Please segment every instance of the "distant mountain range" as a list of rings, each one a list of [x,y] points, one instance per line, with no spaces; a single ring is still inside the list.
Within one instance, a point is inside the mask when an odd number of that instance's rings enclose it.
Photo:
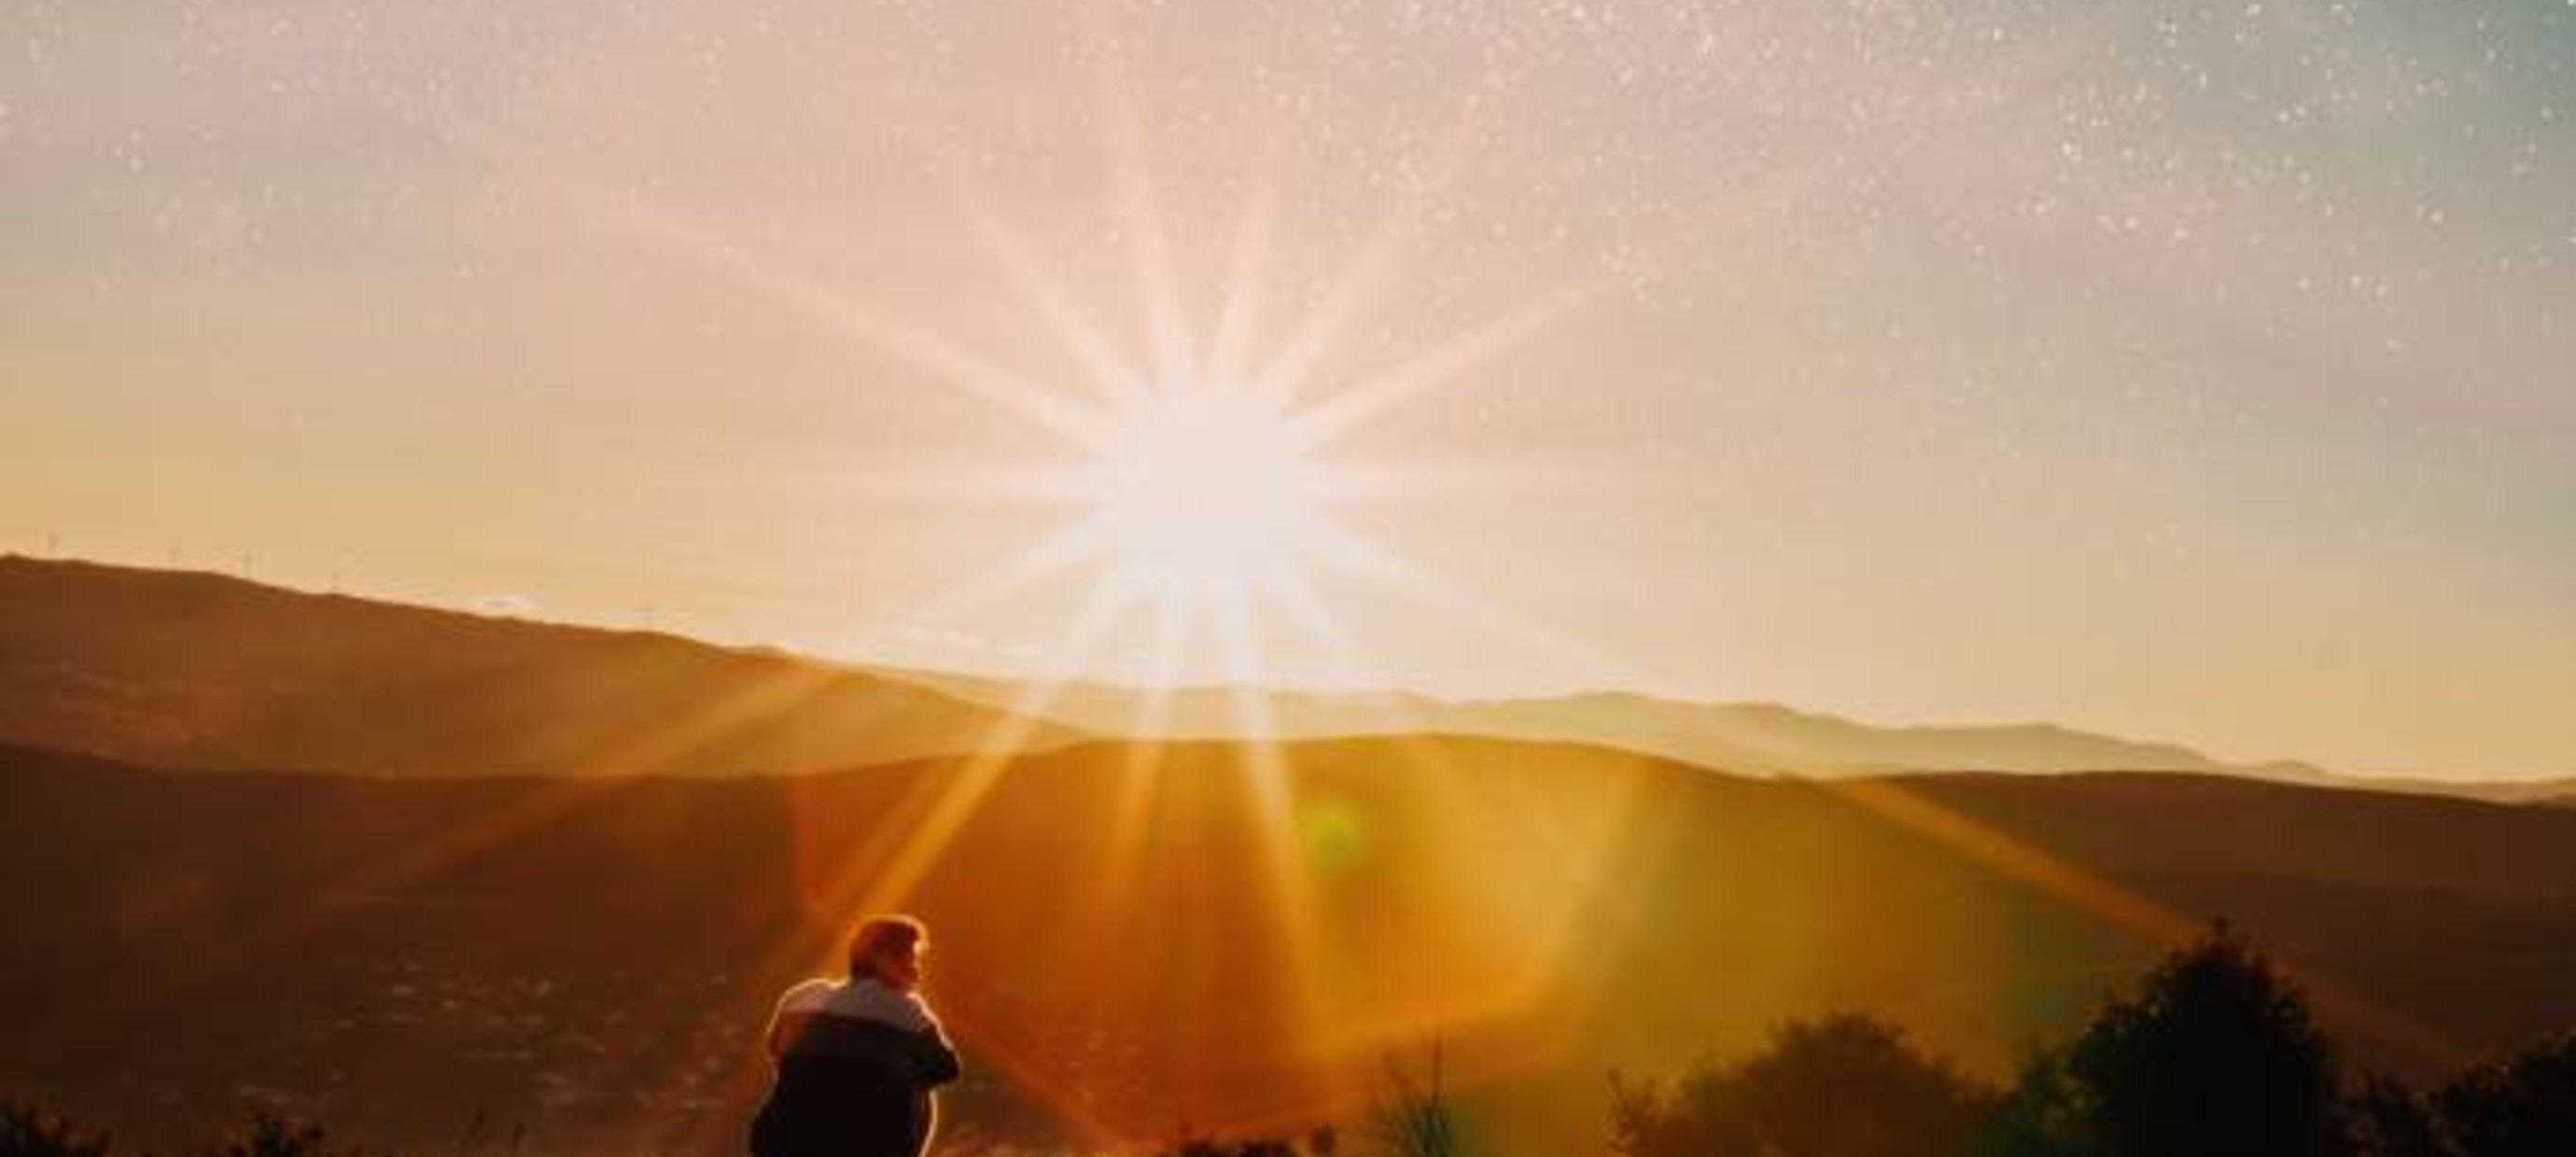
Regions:
[[[1995,725],[1882,726],[1771,703],[1693,703],[1625,693],[1456,701],[1403,692],[1271,691],[1264,699],[1265,725],[1247,725],[1236,693],[1221,687],[1183,687],[1156,694],[1112,683],[1076,680],[1045,699],[1039,714],[1091,734],[1129,738],[1306,739],[1423,732],[1610,746],[1735,773],[1820,778],[1967,771],[2042,774],[2090,771],[2188,772],[2304,784],[2452,795],[2498,802],[2576,805],[2576,777],[2517,780],[2447,780],[2342,774],[2299,761],[2232,764],[2179,744],[2126,739],[2039,722]],[[991,706],[1017,704],[1026,686],[1009,680],[898,668],[877,668],[879,673]]]
[[[0,556],[0,738],[176,767],[288,767],[414,775],[795,772],[963,752],[1011,728],[1032,751],[1093,737],[1309,739],[1397,733],[1436,733],[1607,746],[1741,774],[1822,777],[1934,771],[2041,773],[2106,770],[2227,774],[2302,783],[2349,783],[2507,801],[2576,802],[2576,779],[2507,782],[2389,781],[2343,777],[2303,763],[2231,764],[2178,744],[2131,740],[2047,724],[1887,727],[1765,703],[1687,703],[1626,693],[1458,702],[1410,693],[1265,692],[1267,727],[1245,727],[1232,689],[1193,687],[1157,695],[1100,681],[1070,683],[1015,729],[1009,719],[1027,690],[1020,682],[952,673],[849,666],[765,649],[727,649],[669,635],[557,625],[281,589],[229,577]]]
[[[2248,775],[2302,781],[2325,778],[2326,772],[2305,764],[2232,765],[2177,744],[2135,741],[2044,724],[1884,727],[1768,703],[1690,703],[1621,692],[1460,702],[1401,692],[1357,693],[1274,691],[1267,698],[1267,726],[1246,726],[1234,692],[1223,688],[1179,688],[1157,696],[1119,685],[1086,682],[1069,685],[1047,702],[1040,713],[1090,733],[1138,738],[1312,738],[1405,732],[1431,732],[1611,746],[1741,773],[1816,777],[1941,770],[2034,773],[2098,770],[2175,771]],[[1023,692],[1018,683],[942,673],[885,669],[883,673],[988,705],[1012,704]],[[1159,721],[1147,726],[1147,699],[1159,699]]]

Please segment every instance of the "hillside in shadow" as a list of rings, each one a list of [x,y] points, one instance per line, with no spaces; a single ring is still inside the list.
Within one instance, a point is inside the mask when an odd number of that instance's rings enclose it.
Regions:
[[[2185,776],[1917,777],[1827,784],[1743,779],[1600,749],[1419,736],[1288,745],[1078,746],[995,767],[940,759],[803,777],[395,780],[306,774],[171,774],[23,748],[0,753],[0,904],[0,1082],[151,1144],[234,1118],[246,1103],[288,1108],[410,1152],[445,1147],[474,1116],[526,1125],[531,1152],[731,1152],[762,1072],[753,1041],[770,997],[830,958],[838,925],[854,909],[896,899],[936,929],[934,995],[974,1062],[950,1109],[961,1139],[1107,1141],[1304,1127],[1361,1105],[1390,1052],[1444,1036],[1461,1098],[1528,1154],[1598,1146],[1607,1067],[1660,1072],[1757,1043],[1783,1018],[1857,1006],[1881,1011],[1981,1073],[1999,1076],[2213,914],[2255,926],[2318,995],[2322,1016],[2365,1064],[2440,1073],[2576,1017],[2576,812]]]

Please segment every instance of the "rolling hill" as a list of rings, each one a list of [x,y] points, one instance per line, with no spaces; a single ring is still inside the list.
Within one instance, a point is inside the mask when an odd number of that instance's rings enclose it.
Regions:
[[[1706,1052],[1745,1048],[1782,1017],[1851,1006],[1881,1010],[1980,1071],[2000,1075],[2207,917],[2230,916],[2291,962],[2360,1062],[2421,1075],[2576,1023],[2576,812],[2187,775],[1938,775],[1825,782],[1744,779],[1620,751],[1466,738],[1405,737],[1288,744],[1079,745],[1027,757],[986,780],[942,759],[799,777],[396,779],[309,774],[166,772],[24,748],[0,749],[0,1024],[0,1082],[158,1145],[260,1103],[306,1111],[396,1150],[441,1150],[475,1117],[528,1127],[527,1153],[732,1152],[761,1071],[752,1043],[771,994],[830,957],[833,929],[862,903],[898,902],[934,924],[934,998],[964,1041],[974,1076],[950,1102],[961,1139],[1099,1143],[1351,1121],[1390,1057],[1440,1035],[1469,1107],[1504,1157],[1598,1147],[1605,1068],[1664,1072]]]
[[[945,672],[850,666],[766,649],[729,649],[669,635],[539,623],[265,586],[225,576],[0,556],[0,740],[89,752],[165,767],[307,768],[409,775],[801,772],[968,751],[998,731],[1026,691],[1017,681]],[[1624,693],[1462,702],[1407,692],[1266,691],[1271,724],[1257,732],[1242,725],[1232,690],[1190,687],[1165,693],[1160,725],[1142,727],[1144,692],[1114,683],[1072,682],[1026,725],[1022,747],[1043,748],[1088,739],[1316,739],[1432,732],[1614,748],[1736,773],[1827,778],[1920,772],[2171,771],[2398,790],[2507,802],[2576,801],[2576,778],[2487,781],[2343,776],[2297,762],[2233,765],[2177,744],[2124,739],[2050,724],[1888,727],[1767,703],[1692,703]]]
[[[416,775],[495,773],[583,775],[807,770],[970,750],[1002,721],[1001,713],[914,685],[781,655],[724,649],[666,635],[558,626],[284,590],[221,576],[0,557],[0,737],[167,766],[301,768]],[[1027,739],[1041,746],[1074,738],[1072,729],[1041,723]]]

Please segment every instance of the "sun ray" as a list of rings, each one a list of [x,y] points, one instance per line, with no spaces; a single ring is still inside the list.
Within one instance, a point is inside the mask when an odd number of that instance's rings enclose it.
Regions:
[[[1394,367],[1324,399],[1295,416],[1292,423],[1297,441],[1310,447],[1326,444],[1399,404],[1446,385],[1527,340],[1597,291],[1600,282],[1586,281],[1563,287],[1421,352]]]
[[[1331,662],[1341,669],[1340,681],[1347,686],[1378,688],[1396,686],[1392,676],[1369,655],[1355,637],[1345,628],[1303,572],[1295,568],[1284,568],[1266,577],[1264,590],[1270,604],[1280,609],[1286,619],[1312,641],[1324,647]],[[1425,722],[1421,715],[1408,709],[1401,698],[1381,702],[1372,700],[1365,707],[1394,734],[1409,735],[1421,732]]]
[[[1219,294],[1219,311],[1211,344],[1209,376],[1222,383],[1243,383],[1248,369],[1249,351],[1264,294],[1264,280],[1271,250],[1275,207],[1274,173],[1277,155],[1274,146],[1266,149],[1257,165],[1245,206],[1231,240],[1225,280]]]
[[[1068,573],[1102,558],[1111,547],[1107,520],[1095,514],[1057,528],[990,567],[925,599],[909,604],[907,617],[914,622],[938,625],[966,611],[982,608],[1005,596]]]
[[[1545,656],[1587,685],[1617,687],[1651,685],[1643,676],[1592,647],[1545,626],[1511,608],[1447,580],[1434,571],[1324,520],[1312,526],[1314,558],[1332,569],[1408,599]]]
[[[2169,946],[2188,942],[2203,928],[2203,923],[1928,797],[1925,793],[1883,777],[1813,780],[1828,792],[1891,823],[1927,837],[2064,902],[2152,945]],[[2289,957],[2284,959],[2321,1007],[2414,1054],[2417,1059],[2450,1067],[2466,1062],[2474,1053],[2459,1041],[2420,1020],[2363,995],[2343,981]]]
[[[1123,609],[1110,584],[1095,579],[1081,607],[1050,648],[1046,675],[1030,680],[964,756],[943,764],[919,781],[915,792],[874,830],[868,847],[854,850],[816,889],[815,910],[839,919],[851,912],[881,910],[911,894],[1008,765],[1025,753],[1025,745],[1081,662]]]
[[[1109,828],[1105,839],[1106,861],[1088,907],[1099,923],[1119,917],[1140,873],[1155,796],[1156,778],[1167,750],[1161,735],[1169,719],[1171,700],[1170,681],[1177,676],[1192,619],[1184,608],[1165,605],[1153,608],[1156,623],[1147,666],[1131,723],[1129,745],[1122,759]]]
[[[819,968],[828,972],[828,958],[838,947],[838,938],[846,933],[853,911],[848,904],[871,868],[890,858],[911,821],[928,810],[939,797],[942,784],[935,767],[911,769],[904,792],[869,828],[867,836],[855,848],[817,847],[801,806],[792,810],[790,832],[802,890],[801,920],[790,925],[740,976],[739,996],[748,1002],[782,977]],[[745,1033],[734,1054],[721,1103],[740,1104],[767,1082],[771,1067],[762,1043]],[[704,1143],[685,1151],[703,1151],[714,1143],[715,1122],[710,1121]],[[814,878],[801,869],[816,860],[826,861],[821,875]]]
[[[854,913],[893,910],[915,891],[1005,772],[1079,664],[1122,608],[1109,583],[1095,580],[1082,607],[1052,647],[1048,665],[1053,674],[1030,682],[978,742],[972,754],[916,777],[909,792],[873,829],[868,845],[848,851],[815,890],[809,907],[822,918],[819,925],[783,940],[757,966],[745,972],[745,983],[758,983],[832,950],[830,935]],[[756,1049],[747,1049],[738,1059],[729,1086],[734,1097],[758,1086],[768,1067]],[[1008,1051],[970,1018],[952,1015],[950,1026],[964,1042],[997,1046],[978,1050],[1009,1068]],[[1064,1098],[1069,1121],[1088,1120],[1072,1097]],[[1048,1082],[1046,1073],[1020,1072],[1035,1088]]]
[[[1373,228],[1348,261],[1327,283],[1323,294],[1294,327],[1283,346],[1250,380],[1251,393],[1269,405],[1286,406],[1303,390],[1316,366],[1341,338],[1353,320],[1383,292],[1399,257],[1428,231],[1433,221],[1429,210],[1449,188],[1460,165],[1473,151],[1476,124],[1494,104],[1490,96],[1505,83],[1498,73],[1482,73],[1458,101],[1447,129],[1438,136],[1445,143],[1420,166],[1421,174]]]
[[[840,334],[892,354],[971,395],[1021,417],[1084,448],[1096,448],[1108,438],[1110,427],[1104,414],[1070,402],[1016,374],[991,364],[930,331],[888,322],[819,287],[770,274],[750,283],[764,285],[776,299],[792,304]]]
[[[1068,507],[1083,502],[1089,484],[1086,470],[1070,463],[1006,465],[979,458],[926,455],[911,457],[901,464],[874,468],[847,468],[807,472],[802,478],[817,485],[841,488],[851,492],[905,499],[938,500],[956,504],[1031,507]]]
[[[948,782],[930,812],[908,828],[902,845],[888,865],[874,875],[857,909],[867,911],[890,910],[916,890],[1007,768],[1022,754],[1025,742],[1073,676],[1076,668],[1112,625],[1125,604],[1108,581],[1095,581],[1082,605],[1051,650],[1049,672],[1029,682],[1004,717],[978,745],[974,754],[947,777]]]
[[[1518,967],[1484,985],[1461,988],[1424,1019],[1449,1034],[1516,1015],[1559,992],[1565,969],[1580,944],[1585,915],[1604,884],[1599,875],[1607,838],[1627,821],[1633,778],[1598,786],[1610,803],[1592,825],[1571,833],[1549,859],[1565,871],[1551,905],[1525,892],[1515,893],[1515,926],[1527,938]],[[1423,733],[1422,720],[1397,701],[1383,707],[1389,723],[1388,736],[1409,768],[1439,797],[1430,811],[1445,816],[1474,816],[1499,810],[1511,813],[1513,830],[1547,832],[1575,821],[1510,793],[1495,793],[1469,775],[1441,742]],[[1302,576],[1292,572],[1279,576],[1272,590],[1275,603],[1310,636],[1323,644],[1367,686],[1393,685]],[[1324,1051],[1333,1056],[1368,1056],[1398,1048],[1421,1033],[1421,1026],[1406,1019],[1341,1028]],[[1332,1014],[1330,1024],[1349,1026],[1353,1018]]]
[[[1168,232],[1148,166],[1134,108],[1118,74],[1104,57],[1100,78],[1106,150],[1114,193],[1128,243],[1129,259],[1141,291],[1157,391],[1169,391],[1191,382],[1197,370]]]
[[[581,760],[575,773],[528,782],[527,789],[472,820],[363,862],[297,904],[282,909],[263,922],[236,928],[220,953],[199,955],[169,975],[173,985],[211,982],[239,969],[256,966],[267,954],[312,933],[339,915],[351,898],[409,887],[518,839],[532,836],[588,805],[630,788],[636,776],[669,772],[681,756],[734,728],[792,710],[796,702],[843,677],[841,672],[824,666],[796,666],[781,670],[713,701],[694,704],[655,727],[638,731],[594,750],[574,752]]]
[[[1274,250],[1274,188],[1266,169],[1254,183],[1229,237],[1206,345],[1196,345],[1170,238],[1131,110],[1110,90],[1104,151],[1126,256],[1144,312],[1144,349],[1130,351],[1001,218],[963,197],[983,246],[1090,387],[1034,381],[928,332],[896,325],[821,287],[689,233],[676,246],[865,347],[881,350],[1062,437],[1085,455],[1077,466],[959,471],[916,492],[965,500],[1021,500],[1067,508],[1065,524],[910,612],[935,623],[1064,575],[1094,572],[1046,667],[1024,680],[1008,710],[967,756],[922,774],[854,849],[833,850],[806,893],[808,928],[778,945],[778,967],[826,949],[817,932],[855,912],[899,907],[921,896],[1007,777],[1066,684],[1136,605],[1153,615],[1148,674],[1108,808],[1099,873],[1075,898],[1093,928],[1116,926],[1136,889],[1168,767],[1169,683],[1193,667],[1192,646],[1210,645],[1225,683],[1244,818],[1256,836],[1265,920],[1282,956],[1281,993],[1296,1006],[1282,1021],[1306,1063],[1341,1060],[1419,1027],[1377,1017],[1362,1026],[1327,1023],[1338,1001],[1366,1010],[1370,997],[1331,985],[1324,894],[1306,841],[1295,752],[1280,743],[1264,629],[1274,615],[1293,624],[1350,672],[1377,670],[1303,573],[1307,562],[1347,574],[1595,676],[1616,666],[1336,524],[1328,506],[1425,491],[1401,477],[1311,462],[1309,455],[1408,401],[1462,383],[1584,301],[1593,285],[1572,285],[1442,340],[1338,390],[1313,389],[1312,376],[1384,291],[1432,221],[1427,209],[1453,155],[1388,216],[1289,329],[1284,347],[1265,359],[1254,349]],[[1539,928],[1535,954],[1411,1011],[1463,1023],[1506,1014],[1552,976],[1560,946]],[[983,1032],[971,1014],[956,1027],[995,1054],[1014,1081],[1076,1116],[1080,1098],[1039,1056],[1014,1053],[1009,1032]],[[1429,741],[1404,741],[1448,814],[1487,814],[1459,765]],[[1568,896],[1591,886],[1569,876]]]
[[[1133,406],[1142,403],[1152,393],[1148,384],[1107,333],[1075,301],[1062,282],[1047,272],[1019,238],[990,210],[978,204],[971,210],[977,233],[1021,292],[1035,304],[1049,329],[1080,365],[1092,383],[1113,406]]]
[[[1250,383],[1253,396],[1274,407],[1288,405],[1302,390],[1313,370],[1364,306],[1375,298],[1409,234],[1391,224],[1369,239],[1345,269],[1333,279],[1320,301],[1303,316],[1277,354],[1261,366]]]
[[[1104,411],[1082,405],[988,361],[929,330],[894,322],[807,278],[782,271],[775,264],[755,261],[737,246],[675,214],[630,197],[622,202],[585,189],[577,182],[558,176],[554,187],[586,224],[616,229],[651,242],[799,314],[842,337],[894,357],[928,374],[932,379],[1003,410],[1082,448],[1096,447],[1109,430]]]
[[[1292,1023],[1312,1027],[1322,1006],[1322,935],[1312,883],[1298,829],[1294,779],[1287,751],[1277,739],[1266,666],[1252,620],[1249,590],[1239,588],[1220,592],[1212,610],[1240,738],[1237,755],[1249,780],[1275,914],[1290,957],[1290,973],[1302,1004]]]

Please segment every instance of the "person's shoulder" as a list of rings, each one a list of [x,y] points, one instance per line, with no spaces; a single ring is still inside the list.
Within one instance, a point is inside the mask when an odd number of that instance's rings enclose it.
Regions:
[[[933,1028],[940,1027],[939,1019],[927,1003],[917,992],[907,992],[900,995],[912,1014],[917,1018],[922,1026]]]
[[[925,1003],[914,993],[895,989],[872,980],[863,979],[852,983],[834,997],[834,1007],[851,1014],[913,1032],[921,1032],[935,1027],[937,1023]]]
[[[832,1000],[833,996],[843,987],[841,983],[827,978],[815,977],[800,982],[788,988],[779,998],[777,1006],[780,1011],[818,1011]]]

